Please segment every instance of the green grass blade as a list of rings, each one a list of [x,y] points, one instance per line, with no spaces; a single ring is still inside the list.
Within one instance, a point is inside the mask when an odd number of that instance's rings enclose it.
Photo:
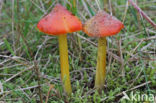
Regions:
[[[8,42],[6,38],[3,39],[5,44],[7,48],[11,53],[14,57],[15,55],[15,54],[12,48],[11,49],[11,44]]]

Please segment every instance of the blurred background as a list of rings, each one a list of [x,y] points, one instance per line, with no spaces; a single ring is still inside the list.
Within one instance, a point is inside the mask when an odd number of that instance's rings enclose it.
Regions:
[[[5,103],[34,103],[44,101],[50,101],[47,103],[69,103],[67,102],[76,103],[98,103],[102,102],[109,103],[117,102],[128,103],[132,103],[121,100],[124,91],[129,95],[133,92],[147,94],[156,94],[156,30],[127,0],[0,0],[0,102]],[[73,33],[68,35],[68,42],[70,69],[73,93],[69,98],[63,93],[63,89],[60,82],[60,70],[58,44],[57,37],[47,35],[38,31],[36,25],[40,19],[52,10],[56,3],[60,3],[75,15],[78,16],[83,23],[97,13],[99,9],[107,11],[110,14],[122,21],[125,27],[119,34],[111,37],[107,37],[107,67],[106,84],[103,93],[98,93],[94,88],[94,82],[97,52],[97,44],[98,38],[89,37],[81,31]],[[156,22],[156,0],[132,0],[151,18],[152,22]]]

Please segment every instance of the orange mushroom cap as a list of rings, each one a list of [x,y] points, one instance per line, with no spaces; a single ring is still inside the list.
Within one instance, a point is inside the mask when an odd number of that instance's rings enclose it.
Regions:
[[[56,4],[56,5],[50,13],[41,19],[37,25],[37,28],[42,32],[46,33],[50,35],[60,35],[73,32],[78,31],[82,29],[82,25],[81,21],[64,7],[59,4]]]
[[[116,18],[103,11],[101,11],[99,12],[85,23],[83,26],[83,31],[90,36],[97,37],[101,37],[114,35],[118,33],[124,26],[122,23],[123,22],[121,22]]]

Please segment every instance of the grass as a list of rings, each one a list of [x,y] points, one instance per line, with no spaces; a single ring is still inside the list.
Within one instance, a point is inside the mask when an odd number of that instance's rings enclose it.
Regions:
[[[94,84],[97,50],[97,38],[89,37],[81,31],[68,35],[69,58],[71,78],[73,93],[69,98],[63,93],[63,89],[60,82],[60,72],[59,55],[57,37],[53,36],[48,36],[38,31],[36,27],[37,22],[54,7],[57,1],[53,0],[4,0],[0,5],[0,93],[0,101],[8,103],[33,103],[40,102],[39,94],[42,94],[43,101],[45,102],[49,91],[48,103],[63,103],[67,102],[76,103],[98,103],[102,102],[107,103],[113,103],[117,102],[126,103],[132,103],[132,101],[121,100],[124,90],[129,96],[131,93],[150,94],[156,94],[156,31],[145,19],[139,16],[137,11],[133,7],[129,5],[126,13],[125,14],[126,0],[117,0],[111,2],[112,8],[107,10],[112,10],[112,14],[122,21],[125,15],[124,25],[126,27],[117,35],[107,38],[108,45],[107,62],[107,72],[105,89],[99,94],[94,88]],[[75,0],[77,4],[76,7],[72,6],[71,9],[69,3],[65,2],[68,0],[60,0],[62,4],[68,6],[68,8],[84,22],[98,11],[97,1],[100,5],[100,8],[104,9],[103,0],[92,1],[86,0]],[[138,0],[138,6],[155,22],[156,0]],[[51,90],[49,89],[50,85],[54,86]],[[38,69],[38,73],[36,73],[36,65]],[[41,93],[39,93],[39,83],[40,87]],[[74,5],[74,1],[70,4]]]

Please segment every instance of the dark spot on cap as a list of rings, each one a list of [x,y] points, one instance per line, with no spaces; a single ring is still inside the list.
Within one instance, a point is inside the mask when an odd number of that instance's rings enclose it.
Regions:
[[[48,17],[46,17],[45,20],[46,22],[48,19]]]

